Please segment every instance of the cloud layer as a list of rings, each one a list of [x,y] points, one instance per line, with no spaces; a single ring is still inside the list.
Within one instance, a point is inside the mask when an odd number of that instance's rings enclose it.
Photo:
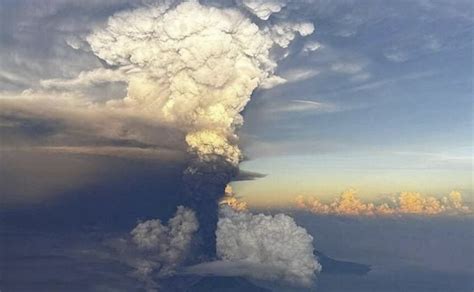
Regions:
[[[464,205],[461,193],[457,191],[453,191],[446,197],[439,199],[430,196],[426,196],[416,192],[401,192],[397,198],[392,200],[392,202],[379,204],[362,202],[357,196],[357,192],[353,189],[349,189],[342,193],[341,196],[330,203],[323,203],[318,198],[298,196],[296,199],[296,207],[318,214],[350,216],[388,216],[411,215],[455,215],[472,214],[470,208]]]

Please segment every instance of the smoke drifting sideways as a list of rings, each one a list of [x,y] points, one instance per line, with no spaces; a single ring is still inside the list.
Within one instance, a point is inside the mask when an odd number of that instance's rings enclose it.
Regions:
[[[464,204],[461,193],[457,191],[453,191],[446,197],[440,199],[415,192],[401,192],[397,198],[391,198],[391,202],[378,204],[362,202],[358,197],[355,189],[348,189],[342,193],[340,197],[330,203],[323,203],[318,198],[298,196],[296,199],[296,207],[316,214],[346,216],[391,216],[414,215],[420,216],[453,215],[473,215],[472,210]]]
[[[167,227],[155,220],[140,223],[131,233],[132,239],[126,241],[135,250],[154,254],[145,261],[126,260],[137,270],[136,274],[149,283],[152,276],[167,277],[183,262],[184,250],[195,244],[197,251],[188,262],[212,261],[219,257],[223,261],[255,264],[276,273],[257,273],[253,276],[265,279],[279,279],[295,285],[308,286],[320,268],[313,254],[312,238],[290,218],[284,215],[272,217],[231,211],[224,207],[218,219],[219,201],[225,193],[226,186],[238,172],[238,164],[242,158],[236,131],[243,123],[241,113],[257,87],[267,88],[286,81],[274,74],[279,56],[273,48],[286,49],[297,34],[304,36],[311,34],[314,28],[312,23],[269,19],[270,14],[279,11],[275,5],[284,5],[275,2],[269,11],[264,7],[256,8],[252,1],[244,1],[234,8],[221,8],[202,5],[196,1],[182,2],[164,1],[159,4],[118,13],[110,17],[106,25],[93,31],[86,39],[92,52],[112,68],[106,70],[107,75],[127,83],[127,96],[123,99],[106,102],[105,107],[121,113],[169,125],[183,132],[191,159],[183,175],[182,206]],[[49,87],[59,87],[70,84],[76,85],[84,82],[71,80],[51,80],[43,83]],[[77,78],[83,78],[105,72],[94,70]],[[176,250],[170,248],[180,239]]]

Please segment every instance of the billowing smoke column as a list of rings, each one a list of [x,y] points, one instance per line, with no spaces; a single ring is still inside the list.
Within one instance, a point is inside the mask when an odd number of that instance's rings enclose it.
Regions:
[[[185,257],[191,243],[192,237],[198,228],[198,223],[193,211],[182,206],[179,206],[174,217],[169,220],[168,225],[163,225],[159,219],[145,221],[138,224],[131,232],[133,244],[136,244],[139,250],[153,252],[153,256],[159,258],[154,262],[161,263],[160,274],[166,275],[171,272],[173,268],[180,264]]]
[[[138,112],[145,117],[168,123],[184,132],[191,160],[183,175],[183,204],[194,210],[200,225],[197,238],[202,248],[203,260],[215,258],[216,252],[216,230],[218,218],[218,199],[224,195],[225,188],[237,171],[238,164],[242,157],[235,131],[243,122],[241,112],[250,99],[252,93],[258,86],[267,87],[285,80],[273,75],[276,63],[271,56],[271,50],[274,46],[287,47],[297,33],[303,36],[313,32],[313,25],[309,23],[287,22],[281,20],[266,21],[273,12],[278,12],[284,3],[273,3],[269,8],[263,2],[258,5],[255,1],[239,2],[241,6],[232,8],[219,8],[202,5],[196,1],[177,3],[163,0],[163,3],[117,14],[110,18],[106,26],[93,32],[87,39],[93,52],[107,63],[125,73],[128,84],[128,95],[124,100],[110,102],[106,105],[120,110]],[[248,12],[255,14],[259,19],[259,25],[252,22],[248,16]],[[241,9],[247,10],[242,14]]]
[[[218,198],[224,194],[224,189],[235,173],[242,155],[237,145],[238,139],[234,131],[244,122],[240,113],[248,102],[254,89],[260,85],[275,78],[272,74],[276,64],[270,56],[270,50],[274,45],[287,46],[290,40],[294,38],[296,31],[305,36],[313,31],[312,24],[299,24],[279,23],[272,26],[260,27],[253,23],[237,9],[221,9],[204,6],[194,0],[177,5],[165,4],[117,14],[110,18],[106,27],[96,31],[87,38],[93,52],[109,64],[115,66],[128,66],[128,96],[122,101],[108,104],[120,108],[138,110],[161,121],[165,120],[184,131],[190,154],[194,157],[184,175],[184,203],[196,210],[200,224],[201,241],[211,245],[208,249],[212,256],[215,252],[215,232],[217,220]]]
[[[272,215],[253,214],[245,210],[236,210],[233,205],[224,204],[221,208],[217,231],[217,253],[219,260],[215,261],[202,263],[182,269],[182,273],[189,274],[227,276],[242,276],[257,280],[271,281],[280,286],[303,287],[307,288],[314,287],[316,274],[322,268],[314,256],[313,237],[303,228],[298,226],[291,217],[283,214]]]
[[[321,271],[321,266],[313,256],[313,239],[304,228],[297,226],[292,218],[283,214],[272,216],[260,214],[254,215],[247,212],[237,212],[230,207],[226,206],[221,209],[221,219],[218,224],[217,235],[217,251],[220,259],[230,262],[244,262],[251,266],[262,266],[254,270],[252,274],[247,276],[258,279],[277,280],[300,286],[312,286],[316,271]]]
[[[158,285],[154,280],[154,276],[159,278],[171,276],[179,265],[185,260],[189,252],[193,237],[199,226],[194,211],[179,205],[174,216],[165,225],[158,219],[149,220],[140,223],[131,231],[129,236],[113,240],[108,243],[116,254],[117,258],[134,268],[133,276],[144,282],[148,291],[155,291]]]

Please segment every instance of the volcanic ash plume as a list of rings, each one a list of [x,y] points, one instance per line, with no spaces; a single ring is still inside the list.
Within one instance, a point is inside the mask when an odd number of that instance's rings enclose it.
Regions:
[[[271,76],[276,64],[270,57],[270,49],[274,43],[269,32],[261,29],[235,9],[220,9],[203,6],[196,2],[192,1],[183,3],[172,9],[166,6],[151,7],[118,14],[110,18],[106,27],[89,36],[88,40],[94,53],[109,64],[116,66],[133,66],[135,70],[129,70],[128,95],[124,101],[115,105],[140,111],[145,114],[170,123],[186,132],[186,140],[190,151],[198,156],[200,160],[209,160],[217,156],[236,166],[241,158],[241,153],[236,144],[235,128],[242,124],[241,112],[249,100],[254,89]]]
[[[241,153],[237,145],[235,129],[243,123],[241,112],[250,99],[252,92],[260,85],[270,82],[277,77],[272,74],[277,65],[270,55],[270,49],[276,44],[282,47],[287,46],[297,33],[304,35],[312,33],[313,25],[309,23],[278,23],[258,26],[252,22],[237,9],[220,9],[201,5],[193,0],[171,8],[167,5],[144,8],[117,14],[110,18],[105,28],[97,30],[87,38],[93,52],[110,65],[127,68],[128,94],[124,100],[109,103],[109,105],[134,111],[161,121],[166,121],[185,132],[189,150],[204,162],[217,158],[223,159],[235,167],[241,159]]]
[[[235,174],[238,164],[242,157],[235,131],[243,122],[241,112],[250,99],[252,92],[259,86],[268,86],[284,80],[272,74],[277,65],[271,56],[270,49],[275,46],[287,47],[296,34],[305,35],[312,33],[313,25],[309,23],[289,22],[260,22],[256,25],[236,7],[223,9],[201,5],[195,0],[176,5],[165,1],[160,5],[142,8],[117,14],[110,18],[104,28],[97,30],[87,38],[93,52],[107,63],[125,74],[128,85],[127,96],[124,100],[109,102],[106,106],[172,125],[184,133],[189,152],[193,158],[184,174],[183,204],[193,208],[200,223],[199,235],[201,242],[207,244],[206,250],[209,257],[215,256],[215,232],[217,221],[218,200],[224,193],[225,187]],[[268,16],[279,9],[271,9]]]
[[[314,281],[315,273],[320,271],[321,267],[313,255],[313,239],[304,228],[297,226],[292,218],[283,214],[278,214],[274,216],[269,216],[261,214],[256,215],[246,212],[238,212],[225,205],[221,210],[221,217],[218,224],[217,235],[217,254],[225,262],[241,262],[257,267],[252,275],[246,275],[258,279],[283,281],[298,286],[311,286]]]
[[[118,253],[118,258],[130,266],[134,268],[133,275],[148,285],[149,290],[157,286],[153,279],[155,277],[167,277],[174,274],[175,268],[179,266],[186,258],[194,235],[198,229],[199,224],[195,215],[194,211],[179,205],[174,216],[169,220],[166,226],[158,219],[147,220],[138,224],[131,232],[129,238],[123,238],[110,242],[111,247]]]

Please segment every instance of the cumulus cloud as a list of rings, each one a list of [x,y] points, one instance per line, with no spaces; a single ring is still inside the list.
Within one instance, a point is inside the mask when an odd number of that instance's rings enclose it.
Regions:
[[[165,274],[170,268],[175,266],[183,260],[184,256],[190,245],[193,233],[198,229],[198,223],[195,215],[193,211],[180,205],[174,217],[169,220],[167,226],[163,225],[159,219],[149,220],[138,224],[131,232],[132,240],[140,250],[151,251],[155,252],[164,261]]]
[[[286,4],[286,0],[240,0],[239,3],[250,12],[258,17],[263,20],[267,20],[273,13],[278,13]]]
[[[298,286],[312,286],[316,274],[322,269],[313,253],[313,239],[304,228],[298,226],[291,217],[283,214],[278,214],[274,216],[259,214],[255,215],[247,212],[238,212],[227,206],[222,206],[217,231],[217,256],[228,265],[242,265],[248,267],[254,267],[249,271],[241,271],[243,275],[262,280],[278,280]]]
[[[271,26],[268,30],[273,41],[281,47],[286,48],[295,37],[297,33],[302,36],[308,36],[314,32],[314,25],[309,22],[297,22],[299,23],[283,21],[282,22],[278,22]]]
[[[233,191],[231,186],[227,185],[225,189],[225,193],[223,197],[220,200],[220,205],[230,206],[229,207],[236,211],[247,211],[248,207],[247,202],[241,200],[237,197]]]
[[[133,275],[147,284],[151,288],[156,288],[156,284],[153,280],[154,277],[162,278],[172,276],[175,272],[176,268],[180,266],[186,258],[192,243],[193,237],[199,226],[195,213],[190,209],[182,206],[178,206],[176,213],[165,226],[159,219],[148,220],[138,224],[130,233],[130,237],[112,240],[108,243],[118,255],[118,259],[130,266],[134,268]]]
[[[429,215],[455,215],[472,214],[472,211],[463,202],[461,193],[457,191],[452,191],[448,196],[440,199],[430,196],[426,196],[416,192],[401,192],[397,198],[388,203],[374,204],[376,203],[364,203],[357,197],[357,193],[355,189],[350,189],[343,192],[340,197],[330,203],[321,202],[318,198],[298,196],[296,199],[296,206],[301,209],[307,210],[317,214],[323,214],[349,216],[370,216]]]

